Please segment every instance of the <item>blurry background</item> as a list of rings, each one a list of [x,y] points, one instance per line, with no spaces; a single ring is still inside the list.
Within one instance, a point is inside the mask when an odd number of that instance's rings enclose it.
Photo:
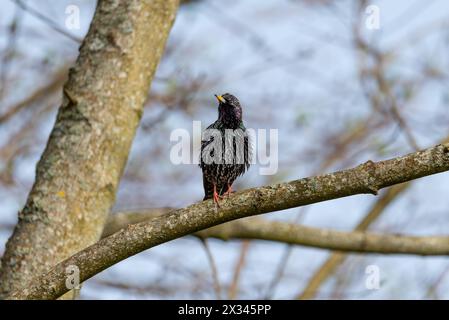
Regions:
[[[201,172],[197,165],[173,165],[170,161],[170,132],[178,127],[192,131],[192,120],[202,120],[203,127],[216,120],[217,108],[213,94],[231,92],[239,98],[244,108],[244,118],[247,128],[279,129],[279,170],[275,176],[260,176],[256,165],[234,186],[239,189],[283,181],[353,166],[365,161],[389,158],[433,145],[449,137],[449,2],[444,0],[423,1],[291,0],[198,0],[184,2],[180,9],[162,61],[157,71],[117,198],[115,211],[162,207],[181,207],[203,199]],[[97,2],[88,0],[22,1],[1,0],[0,33],[0,256],[34,180],[35,165],[44,148],[61,100],[62,87],[69,67],[77,57],[79,44],[88,28]],[[252,299],[335,298],[358,299],[418,298],[449,299],[449,260],[445,257],[358,255],[334,256],[332,262],[325,264],[332,253],[324,250],[259,241],[231,241],[207,240],[217,268],[222,297]],[[352,230],[362,221],[361,229],[368,228],[377,232],[428,235],[448,234],[449,225],[449,174],[440,174],[382,192],[379,197],[357,196],[271,214],[266,218],[295,222],[317,227]],[[121,262],[86,282],[81,293],[81,299],[190,298],[216,298],[210,264],[204,247],[197,238],[188,237],[162,245]],[[378,266],[381,278],[380,288],[372,291],[365,287],[369,265]],[[367,25],[370,14],[365,11],[369,4],[380,9],[380,29],[369,29]],[[73,11],[72,4],[79,8],[80,29],[66,21]]]

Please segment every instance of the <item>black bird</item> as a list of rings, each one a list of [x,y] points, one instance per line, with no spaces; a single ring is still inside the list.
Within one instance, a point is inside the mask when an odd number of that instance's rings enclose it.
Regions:
[[[251,143],[245,127],[242,120],[242,108],[237,98],[229,93],[221,95],[215,95],[219,103],[218,110],[218,119],[205,130],[202,137],[200,166],[203,172],[204,200],[213,198],[218,207],[219,198],[232,193],[232,185],[236,178],[241,175],[249,168],[251,159]]]

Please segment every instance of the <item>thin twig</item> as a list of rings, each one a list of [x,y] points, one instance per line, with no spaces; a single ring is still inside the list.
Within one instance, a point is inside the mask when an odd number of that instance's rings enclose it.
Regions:
[[[294,248],[293,244],[288,244],[285,249],[281,258],[278,264],[274,275],[269,285],[264,297],[266,300],[270,299],[274,296],[275,292],[283,277],[289,260]],[[295,224],[299,223],[306,213],[308,207],[301,207],[296,216],[293,223]]]
[[[40,99],[44,98],[52,94],[62,86],[62,83],[66,77],[66,67],[64,66],[58,70],[49,83],[42,87],[38,89],[29,95],[23,100],[9,107],[7,111],[0,115],[0,124],[1,124],[9,120],[15,115],[30,105],[30,104],[35,103]]]
[[[202,238],[199,238],[201,243],[202,244],[204,248],[211,268],[211,272],[214,286],[214,289],[216,294],[216,298],[221,301],[221,288],[217,269],[216,264],[209,246],[206,239]]]
[[[59,27],[57,23],[51,19],[47,17],[38,11],[31,7],[27,5],[21,0],[12,0],[13,2],[25,11],[32,15],[40,20],[48,26],[57,32],[78,43],[82,43],[82,39],[66,31],[60,27]]]
[[[439,286],[443,283],[445,279],[449,274],[449,266],[447,266],[438,276],[428,288],[424,298],[429,298],[433,299],[438,298],[437,293]]]
[[[1,68],[0,73],[0,100],[3,96],[4,92],[6,88],[6,85],[10,63],[10,61],[12,58],[15,50],[18,32],[19,27],[22,16],[22,11],[16,8],[13,20],[9,28],[9,34],[7,44],[3,58],[0,68]]]
[[[240,254],[235,267],[232,281],[228,291],[228,295],[229,299],[235,299],[237,298],[240,279],[241,274],[244,266],[245,266],[246,262],[246,258],[250,245],[250,241],[246,240],[242,242],[242,245],[240,250]]]

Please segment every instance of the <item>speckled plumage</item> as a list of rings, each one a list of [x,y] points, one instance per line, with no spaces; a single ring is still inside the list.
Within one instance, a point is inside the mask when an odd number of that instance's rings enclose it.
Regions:
[[[250,167],[251,153],[251,144],[242,120],[242,109],[237,97],[227,93],[216,97],[219,101],[218,114],[218,119],[208,127],[203,134],[203,138],[201,146],[201,153],[200,166],[203,172],[204,200],[213,198],[215,184],[217,193],[221,196],[226,193],[237,177],[243,174]],[[215,148],[214,142],[218,142],[221,137],[221,148]]]

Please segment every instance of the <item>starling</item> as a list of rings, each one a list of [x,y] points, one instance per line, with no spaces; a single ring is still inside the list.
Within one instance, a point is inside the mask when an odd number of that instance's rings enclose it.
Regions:
[[[242,109],[240,103],[236,97],[228,93],[221,95],[215,95],[219,103],[218,110],[218,119],[204,131],[201,144],[201,151],[200,166],[203,174],[204,200],[213,198],[217,206],[219,206],[218,201],[225,195],[230,195],[232,192],[232,185],[236,178],[244,173],[250,167],[251,153],[251,147],[250,140],[242,120]]]

